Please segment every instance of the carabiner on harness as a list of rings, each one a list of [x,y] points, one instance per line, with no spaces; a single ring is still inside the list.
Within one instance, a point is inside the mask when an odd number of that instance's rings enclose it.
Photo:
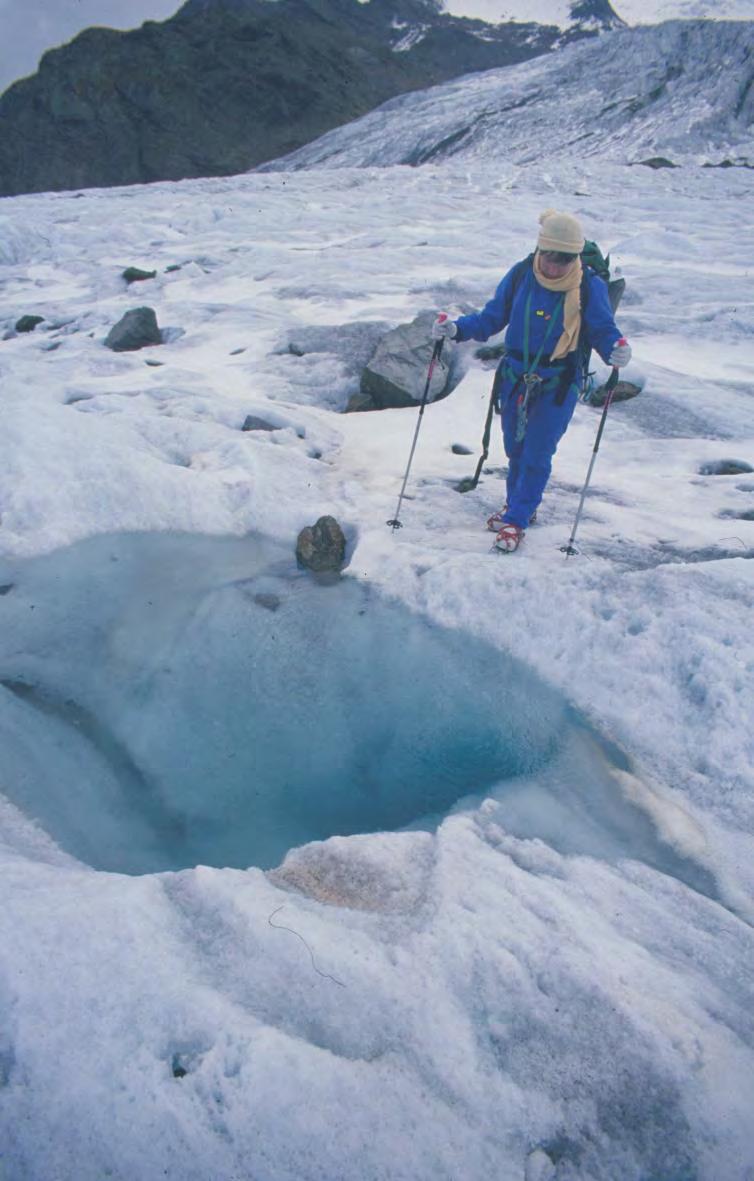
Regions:
[[[520,442],[524,439],[527,427],[529,406],[539,394],[544,380],[535,373],[524,373],[521,379],[525,388],[519,395],[517,403],[516,442]]]

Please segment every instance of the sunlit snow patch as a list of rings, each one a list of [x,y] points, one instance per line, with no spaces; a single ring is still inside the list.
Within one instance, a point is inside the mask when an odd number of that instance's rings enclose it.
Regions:
[[[477,807],[486,796],[497,800],[502,824],[518,836],[543,838],[564,852],[642,859],[705,889],[705,875],[658,838],[645,810],[631,805],[619,779],[627,764],[578,719],[565,700],[513,659],[463,634],[432,625],[352,579],[324,587],[296,570],[288,553],[259,538],[224,539],[168,534],[103,536],[0,571],[2,627],[0,646],[0,742],[4,751],[3,790],[14,804],[37,822],[68,852],[97,868],[137,873],[191,866],[275,866],[292,847],[338,835],[436,825],[453,806]]]

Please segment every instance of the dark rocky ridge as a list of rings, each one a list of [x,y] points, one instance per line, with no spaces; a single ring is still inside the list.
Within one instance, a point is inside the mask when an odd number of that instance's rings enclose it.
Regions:
[[[405,91],[426,87],[459,75],[525,60],[588,32],[577,27],[566,35],[553,26],[489,24],[446,16],[429,0],[277,0],[190,0],[172,19],[124,33],[102,28],[86,29],[67,45],[44,54],[37,74],[12,85],[0,99],[0,195],[235,174],[282,155]],[[607,0],[589,0],[591,25],[597,17],[605,26],[616,20]],[[407,48],[395,50],[403,38]]]

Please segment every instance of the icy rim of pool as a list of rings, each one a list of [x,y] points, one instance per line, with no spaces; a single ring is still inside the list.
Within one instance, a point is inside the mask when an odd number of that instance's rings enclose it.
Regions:
[[[642,860],[714,897],[713,879],[688,857],[704,846],[692,824],[666,826],[660,840],[650,819],[655,797],[630,770],[627,760],[584,722],[561,696],[508,655],[464,633],[441,628],[349,578],[325,587],[297,570],[288,552],[265,537],[227,538],[166,534],[106,535],[0,570],[7,592],[0,601],[0,730],[5,755],[4,794],[67,851],[94,868],[136,873],[209,865],[272,868],[296,847],[333,836],[410,828],[434,829],[450,810],[478,808],[486,796],[508,831],[520,837],[545,840],[562,853]]]

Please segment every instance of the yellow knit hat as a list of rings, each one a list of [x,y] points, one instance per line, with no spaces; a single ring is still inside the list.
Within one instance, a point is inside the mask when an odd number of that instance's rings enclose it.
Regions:
[[[583,250],[585,241],[583,232],[579,221],[571,215],[547,208],[539,217],[540,228],[537,244],[538,249],[545,251],[553,251],[578,254]]]

